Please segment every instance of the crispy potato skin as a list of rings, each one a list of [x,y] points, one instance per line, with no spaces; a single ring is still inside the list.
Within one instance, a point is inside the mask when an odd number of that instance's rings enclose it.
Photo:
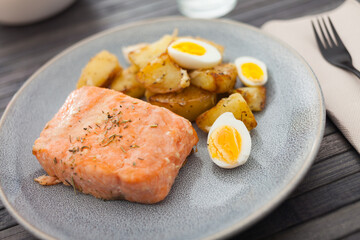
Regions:
[[[91,86],[103,87],[108,85],[118,73],[122,71],[122,67],[120,65],[116,56],[105,50],[103,50],[93,57],[87,64],[82,71],[81,75],[79,79],[76,87],[79,88],[86,85]]]
[[[160,39],[157,41],[148,45],[144,45],[144,46],[132,51],[127,55],[130,62],[134,65],[138,66],[139,69],[144,68],[149,62],[163,53],[166,52],[168,46],[174,41],[176,37],[177,31],[176,32],[175,30],[173,35],[165,35]]]
[[[137,44],[136,44],[124,47],[122,49],[123,56],[128,63],[131,64],[131,63],[129,59],[129,54],[130,52],[134,52],[143,48],[149,45],[149,43],[139,43]]]
[[[249,131],[256,127],[257,123],[254,116],[246,102],[240,93],[235,93],[226,98],[221,99],[216,105],[216,106],[203,113],[196,118],[196,122],[199,128],[205,132],[208,132],[215,121],[220,115],[226,112],[232,112],[236,119],[243,121],[243,122]]]
[[[193,121],[202,113],[214,106],[216,102],[216,94],[204,90],[194,86],[191,86],[179,92],[163,94],[156,94],[149,97],[148,100],[151,104],[167,108],[177,114],[186,118],[190,121]]]
[[[191,84],[202,88],[208,91],[219,93],[224,93],[230,91],[235,86],[237,74],[236,68],[234,64],[230,63],[223,63],[225,64],[220,64],[210,69],[206,69],[192,70],[189,74],[191,80]]]
[[[187,73],[187,71],[181,68],[171,59],[167,53],[163,53],[158,57],[154,59],[143,68],[137,73],[136,78],[144,87],[152,92],[157,93],[164,93],[175,92],[187,87],[190,85],[190,79]]]
[[[235,89],[231,92],[236,93],[234,92],[240,93],[248,104],[249,106],[252,111],[261,111],[264,109],[266,101],[266,89],[263,85],[258,87],[244,87],[236,89]]]
[[[136,74],[138,70],[137,66],[133,65],[118,74],[115,78],[110,86],[110,88],[121,92],[135,98],[140,98],[144,96],[145,89],[136,79]]]
[[[150,91],[151,90],[146,89],[145,91],[145,95],[144,93],[146,100],[147,101],[149,102],[149,98],[152,96],[158,94]]]

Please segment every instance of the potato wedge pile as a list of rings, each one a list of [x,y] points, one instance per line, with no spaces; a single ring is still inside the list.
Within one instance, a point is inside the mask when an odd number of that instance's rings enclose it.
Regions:
[[[172,35],[165,35],[155,42],[151,43],[140,43],[122,48],[124,57],[131,65],[123,69],[115,55],[105,50],[100,52],[92,58],[84,68],[78,81],[77,88],[87,85],[110,88],[136,98],[141,98],[145,96],[146,100],[152,104],[166,108],[196,123],[201,130],[208,132],[215,120],[224,112],[232,112],[237,119],[242,120],[249,131],[256,127],[257,123],[254,116],[253,111],[261,111],[265,108],[266,96],[266,87],[243,87],[234,89],[238,74],[237,69],[233,63],[223,61],[224,47],[207,39],[188,37],[197,41],[202,41],[216,49],[220,54],[217,59],[222,61],[211,68],[189,69],[181,67],[168,52],[168,47],[173,43],[186,37],[178,37],[176,29]]]
[[[183,90],[179,92],[173,92],[162,94],[152,94],[147,100],[152,104],[170,109],[173,112],[186,118],[190,121],[194,121],[198,116],[207,110],[213,107],[216,103],[217,96],[216,94],[191,85]]]
[[[162,54],[151,61],[144,67],[139,71],[136,77],[138,81],[147,89],[155,93],[166,93],[175,92],[184,89],[190,85],[190,78],[186,70],[179,67],[175,62],[171,60],[170,56],[166,53],[162,53]]]

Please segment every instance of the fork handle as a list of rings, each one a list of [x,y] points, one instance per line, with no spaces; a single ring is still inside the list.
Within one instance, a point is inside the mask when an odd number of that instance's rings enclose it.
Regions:
[[[356,70],[358,69],[353,68],[352,70],[349,70],[353,73],[360,79],[360,71]]]
[[[360,80],[360,71],[359,71],[354,67],[351,65],[352,66],[344,65],[340,66],[343,68],[344,68],[344,69],[349,71],[356,75]]]

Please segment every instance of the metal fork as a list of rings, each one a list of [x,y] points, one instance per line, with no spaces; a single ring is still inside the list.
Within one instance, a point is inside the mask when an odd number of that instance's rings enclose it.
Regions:
[[[334,36],[336,41],[336,44],[323,18],[322,19],[323,25],[327,33],[325,37],[324,30],[318,18],[317,20],[318,26],[320,30],[323,40],[323,44],[318,33],[316,29],[313,21],[311,21],[312,26],[314,31],[317,43],[321,53],[326,60],[331,64],[351,72],[355,74],[360,79],[360,72],[356,69],[355,69],[353,65],[351,56],[343,43],[334,26],[330,18],[328,17],[329,22]]]

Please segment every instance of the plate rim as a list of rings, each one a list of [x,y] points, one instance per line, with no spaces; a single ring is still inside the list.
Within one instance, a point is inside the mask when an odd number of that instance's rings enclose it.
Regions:
[[[60,52],[46,62],[28,78],[20,88],[14,95],[8,104],[0,120],[0,131],[3,126],[6,118],[17,99],[32,81],[42,72],[63,56],[86,43],[93,40],[112,33],[121,30],[151,23],[170,21],[179,21],[186,20],[208,22],[218,22],[243,27],[259,33],[279,43],[286,48],[306,66],[313,78],[320,101],[319,124],[317,134],[312,146],[303,163],[295,175],[280,192],[277,196],[253,213],[235,224],[221,231],[210,236],[205,237],[204,239],[216,239],[229,237],[246,229],[264,217],[282,203],[285,198],[295,189],[308,171],[312,164],[318,152],[324,134],[326,118],[326,112],[323,94],[318,80],[314,72],[302,56],[288,44],[274,36],[258,28],[248,24],[234,20],[228,19],[195,19],[179,16],[169,16],[165,17],[153,18],[118,25],[91,35],[71,45]],[[57,238],[35,227],[18,213],[9,202],[3,190],[0,181],[0,199],[8,211],[16,220],[21,225],[37,237],[44,239],[55,239]]]

